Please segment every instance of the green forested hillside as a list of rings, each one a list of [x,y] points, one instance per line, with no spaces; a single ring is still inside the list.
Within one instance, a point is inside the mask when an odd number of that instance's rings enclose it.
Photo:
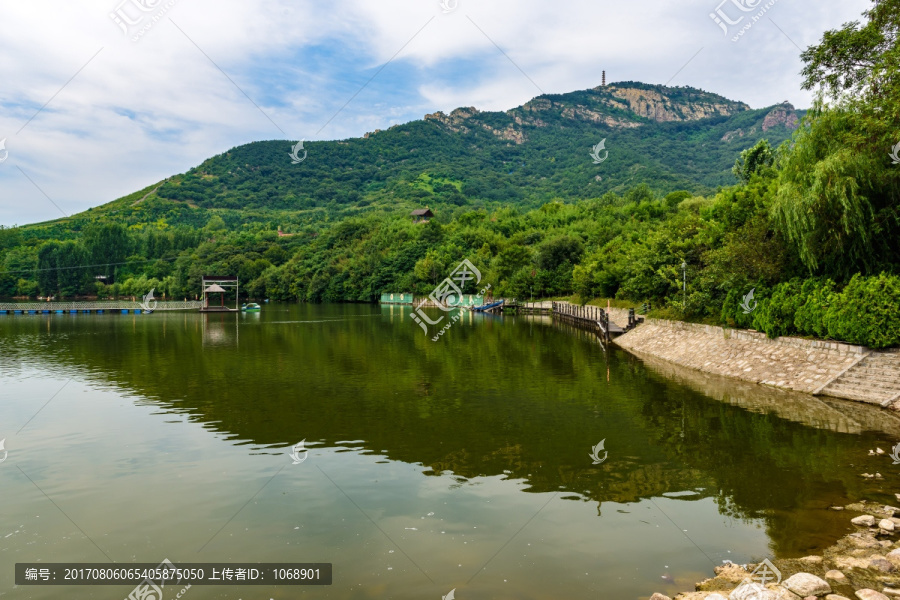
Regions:
[[[477,208],[534,208],[555,198],[568,201],[601,196],[610,190],[621,194],[643,182],[662,194],[681,189],[704,195],[736,182],[730,170],[736,154],[764,137],[776,145],[790,137],[801,114],[788,104],[753,111],[743,104],[692,88],[671,88],[628,82],[567,94],[542,96],[508,112],[479,112],[470,107],[429,115],[423,119],[349,140],[304,143],[307,159],[295,165],[288,156],[295,141],[267,141],[248,144],[211,158],[195,168],[126,197],[69,218],[23,229],[25,237],[58,238],[76,237],[85,224],[106,219],[133,225],[156,223],[202,227],[215,210],[233,230],[252,221],[273,229],[280,225],[288,232],[294,227],[361,214],[407,211],[427,205],[446,217]],[[604,138],[609,158],[597,166],[588,153]]]
[[[864,23],[850,23],[804,53],[806,88],[823,88],[820,99],[797,129],[797,115],[788,104],[758,111],[700,90],[622,83],[570,94],[542,96],[512,111],[488,114],[465,108],[350,140],[306,143],[307,159],[292,165],[290,141],[255,142],[212,158],[191,171],[68,219],[0,231],[0,295],[140,295],[153,288],[169,297],[195,296],[203,273],[237,273],[251,297],[308,301],[374,301],[382,292],[428,293],[464,257],[474,262],[498,295],[612,297],[635,303],[651,302],[659,315],[757,328],[771,335],[814,335],[882,347],[900,344],[900,161],[892,158],[900,125],[900,51],[894,23],[900,22],[898,3],[878,0]],[[437,214],[428,224],[413,224],[408,211],[424,206]],[[603,138],[609,157],[595,165],[588,151]],[[750,313],[740,304],[752,289],[759,304]],[[682,291],[682,262],[686,265],[687,291]]]

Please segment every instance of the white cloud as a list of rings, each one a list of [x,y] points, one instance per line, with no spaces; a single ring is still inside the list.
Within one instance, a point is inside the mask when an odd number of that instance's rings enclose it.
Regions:
[[[337,0],[331,3],[247,0],[176,0],[166,14],[136,43],[129,40],[109,17],[120,0],[51,0],[47,2],[3,2],[0,15],[0,139],[6,137],[10,158],[0,165],[0,224],[24,223],[55,218],[60,213],[19,171],[27,173],[65,212],[72,213],[106,202],[193,166],[236,145],[259,139],[331,139],[354,136],[431,112],[465,106],[497,111],[520,105],[539,93],[534,84],[551,94],[598,86],[604,68],[609,81],[632,80],[694,86],[761,108],[787,99],[799,106],[809,106],[811,95],[800,90],[799,49],[817,42],[824,30],[857,18],[870,4],[865,0],[821,0],[813,11],[787,0],[779,0],[736,44],[725,37],[708,15],[716,9],[716,0],[622,2],[577,0],[557,3],[540,0],[459,1],[456,11],[442,15],[438,0]],[[361,92],[360,87],[396,53],[396,58]],[[316,138],[315,133],[359,90],[358,94]],[[22,126],[49,99],[53,100],[22,130]],[[173,0],[143,0],[148,6]],[[228,74],[232,82],[210,62],[210,58]],[[129,0],[123,9],[138,14]]]

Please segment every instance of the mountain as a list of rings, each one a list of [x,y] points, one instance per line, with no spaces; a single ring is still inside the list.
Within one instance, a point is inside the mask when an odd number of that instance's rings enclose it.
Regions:
[[[109,215],[129,223],[157,221],[202,225],[209,219],[206,209],[215,209],[231,224],[254,219],[290,225],[363,212],[405,210],[422,206],[441,207],[444,213],[499,204],[532,208],[550,200],[598,197],[609,191],[621,193],[643,182],[659,193],[681,190],[707,195],[719,187],[737,183],[730,170],[739,152],[765,137],[775,146],[789,138],[803,113],[787,103],[759,110],[699,89],[623,82],[570,93],[541,95],[519,107],[503,112],[483,112],[471,107],[425,115],[424,119],[345,140],[304,143],[305,159],[297,165],[289,157],[294,141],[260,141],[233,148],[184,173],[67,220],[76,229],[80,220]],[[589,152],[602,141],[601,162],[596,165]]]

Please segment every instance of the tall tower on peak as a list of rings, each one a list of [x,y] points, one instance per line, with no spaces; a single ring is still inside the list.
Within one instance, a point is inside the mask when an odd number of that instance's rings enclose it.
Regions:
[[[606,84],[606,73],[604,69],[602,72],[602,84],[600,85],[605,86]]]

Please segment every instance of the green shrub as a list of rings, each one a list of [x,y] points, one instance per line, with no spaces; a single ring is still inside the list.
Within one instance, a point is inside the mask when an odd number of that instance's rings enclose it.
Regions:
[[[803,303],[803,297],[801,296],[802,280],[796,278],[778,285],[771,291],[771,296],[759,299],[759,305],[753,315],[754,329],[765,332],[768,337],[773,338],[793,334],[797,332],[794,322],[797,311]]]
[[[754,311],[748,312],[742,308],[742,304],[746,295],[741,290],[733,289],[727,295],[723,303],[722,309],[720,314],[721,322],[730,327],[749,328],[753,327]],[[765,290],[761,287],[757,288],[752,288],[755,297],[765,294]],[[751,308],[757,300],[753,299],[749,304]]]
[[[854,276],[843,292],[835,297],[828,307],[825,316],[825,321],[829,336],[835,339],[876,348],[900,345],[900,278],[883,273],[878,276],[872,277]]]
[[[800,334],[822,338],[828,337],[828,332],[826,324],[826,313],[829,307],[838,301],[838,295],[834,288],[835,284],[830,280],[809,279],[803,283],[801,294],[804,300],[803,304],[798,308],[794,322],[796,329]]]

